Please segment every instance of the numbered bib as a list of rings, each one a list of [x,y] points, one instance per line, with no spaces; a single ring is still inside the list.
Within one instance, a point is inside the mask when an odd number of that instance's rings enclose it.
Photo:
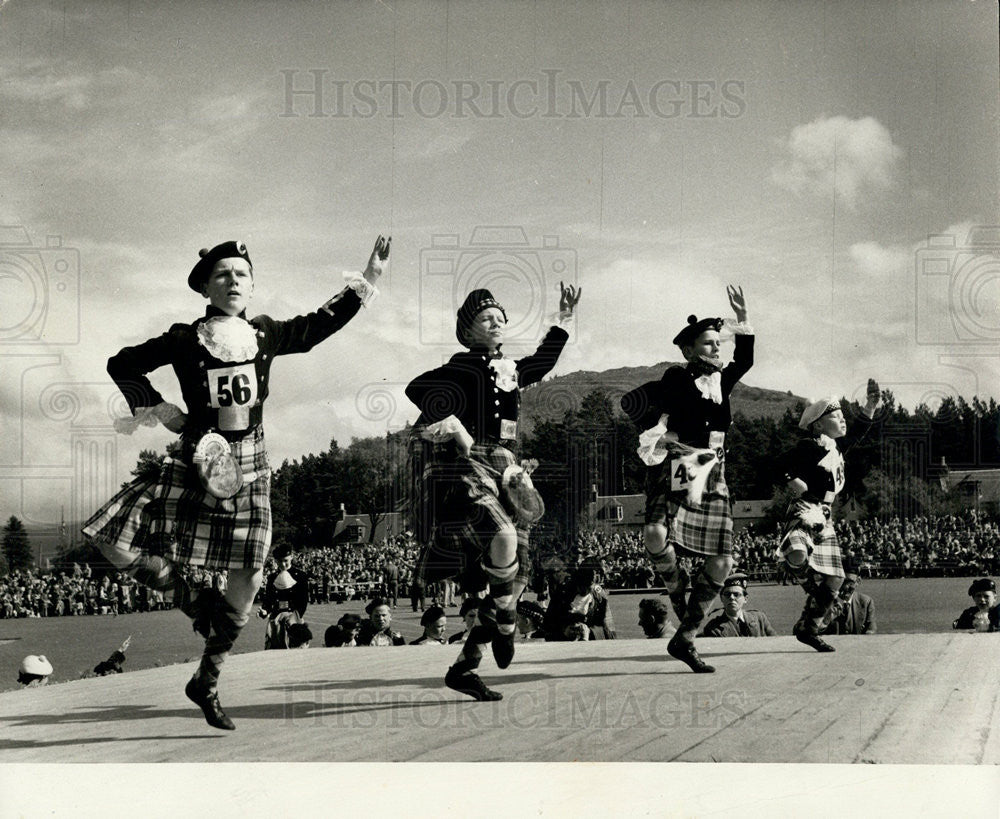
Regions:
[[[249,426],[250,415],[249,410],[257,401],[257,383],[255,366],[251,361],[243,364],[208,370],[207,375],[211,406],[218,410],[218,428],[227,431],[237,431],[245,429]]]
[[[839,450],[834,449],[827,452],[827,454],[819,461],[819,465],[831,474],[834,486],[833,491],[834,496],[842,490],[845,484],[845,477],[844,460]]]
[[[689,480],[687,466],[678,458],[668,461],[671,472],[671,491],[687,491],[689,484]]]

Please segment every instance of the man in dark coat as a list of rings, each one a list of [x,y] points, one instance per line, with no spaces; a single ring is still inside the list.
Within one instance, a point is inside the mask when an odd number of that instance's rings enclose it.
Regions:
[[[746,607],[749,597],[747,593],[747,575],[740,573],[735,573],[725,580],[721,594],[724,610],[708,620],[701,637],[759,637],[774,636],[775,632],[764,612]]]
[[[875,608],[872,598],[856,590],[860,580],[856,573],[848,572],[839,590],[837,600],[831,613],[829,623],[823,634],[872,634],[876,633]]]
[[[969,594],[973,599],[976,605],[968,608],[954,621],[952,627],[956,629],[972,629],[983,632],[995,632],[1000,631],[1000,606],[997,602],[996,584],[991,578],[983,578],[973,582],[969,590]]]

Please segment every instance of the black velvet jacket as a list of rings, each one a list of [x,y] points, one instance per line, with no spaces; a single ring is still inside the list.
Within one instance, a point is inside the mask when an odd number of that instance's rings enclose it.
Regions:
[[[490,364],[491,358],[484,349],[475,349],[457,353],[445,364],[416,377],[406,388],[406,396],[422,410],[417,425],[432,424],[454,414],[477,443],[498,443],[501,439],[501,421],[517,422],[518,418],[521,388],[540,381],[554,366],[568,339],[566,331],[558,327],[551,327],[535,353],[515,362],[516,383],[511,390],[503,390],[497,371]]]
[[[255,358],[247,362],[224,362],[215,358],[199,342],[196,328],[208,318],[225,315],[211,304],[207,307],[205,316],[190,324],[174,324],[163,334],[138,345],[124,348],[107,362],[108,373],[121,391],[133,413],[139,408],[156,406],[164,400],[145,375],[162,366],[171,365],[179,381],[188,416],[187,429],[193,432],[219,431],[228,437],[242,436],[262,422],[262,407],[267,396],[270,368],[274,357],[307,351],[343,327],[359,310],[362,302],[353,290],[346,288],[315,312],[280,322],[262,314],[248,321],[257,333],[258,350]],[[219,407],[245,404],[249,411],[249,425],[242,430],[219,430]]]
[[[711,431],[727,431],[731,423],[730,394],[735,385],[752,366],[754,337],[744,334],[735,336],[733,360],[721,371],[721,384],[722,402],[718,404],[703,396],[695,383],[698,376],[689,366],[674,366],[667,369],[660,381],[648,382],[625,394],[621,400],[622,409],[642,431],[654,427],[663,413],[668,414],[668,430],[675,432],[681,443],[700,448],[708,447]]]

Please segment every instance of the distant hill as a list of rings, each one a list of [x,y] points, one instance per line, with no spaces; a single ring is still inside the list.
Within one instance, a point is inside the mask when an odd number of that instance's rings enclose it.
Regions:
[[[608,393],[616,409],[620,412],[618,401],[622,395],[643,383],[660,379],[664,371],[677,362],[664,362],[649,366],[625,367],[603,371],[579,371],[550,379],[525,390],[522,394],[521,419],[525,432],[530,432],[538,421],[559,419],[566,411],[579,409],[583,397],[595,389],[601,389]],[[788,409],[806,400],[792,394],[738,383],[731,396],[732,411],[750,418],[778,418]]]

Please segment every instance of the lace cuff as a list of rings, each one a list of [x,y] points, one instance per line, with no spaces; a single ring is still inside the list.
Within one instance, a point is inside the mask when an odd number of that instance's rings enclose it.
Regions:
[[[575,313],[571,310],[563,310],[552,313],[548,317],[548,321],[551,326],[557,326],[563,329],[567,330],[573,326],[575,318]]]
[[[729,318],[723,319],[723,326],[719,336],[726,338],[737,335],[754,335],[754,330],[748,321],[738,322]]]
[[[345,272],[343,275],[348,287],[356,292],[361,301],[363,306],[367,307],[369,303],[375,300],[379,294],[378,288],[374,285],[368,282],[361,274],[354,272]]]
[[[116,418],[112,421],[114,429],[118,434],[132,435],[139,426],[155,427],[159,423],[160,419],[156,412],[157,407],[137,407],[133,416],[128,416]]]

